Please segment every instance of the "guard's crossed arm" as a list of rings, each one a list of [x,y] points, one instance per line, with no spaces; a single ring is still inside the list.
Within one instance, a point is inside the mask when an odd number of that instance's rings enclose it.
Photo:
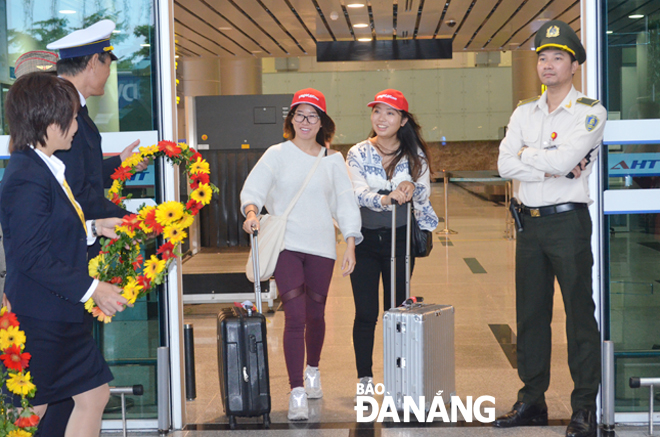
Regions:
[[[572,130],[565,136],[566,140],[555,149],[527,149],[520,157],[521,162],[545,173],[556,175],[565,175],[570,172],[591,152],[593,161],[593,155],[602,141],[606,115],[606,110],[602,106],[592,107],[593,111],[581,117],[575,119],[575,123]]]

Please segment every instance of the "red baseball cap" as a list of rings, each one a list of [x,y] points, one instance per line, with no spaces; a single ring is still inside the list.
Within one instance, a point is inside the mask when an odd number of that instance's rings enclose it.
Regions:
[[[368,107],[372,107],[379,103],[382,103],[392,107],[397,110],[402,111],[408,112],[409,106],[407,101],[403,93],[397,90],[391,89],[386,89],[376,94],[374,100],[367,105]]]
[[[291,109],[297,105],[302,104],[309,104],[316,107],[325,113],[326,111],[326,103],[324,95],[319,91],[312,88],[307,88],[298,91],[295,93],[291,104]]]

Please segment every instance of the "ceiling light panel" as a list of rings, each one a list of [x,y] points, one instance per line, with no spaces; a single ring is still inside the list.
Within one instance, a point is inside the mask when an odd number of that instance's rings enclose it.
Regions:
[[[486,48],[494,50],[503,46],[507,40],[511,40],[512,35],[523,26],[531,19],[544,7],[549,3],[547,0],[523,0],[514,3],[511,7],[503,10],[508,17],[504,21],[497,20],[499,25],[495,35],[491,34],[488,39],[491,39]],[[528,35],[516,39],[521,41],[525,39]],[[510,47],[507,46],[502,48],[509,51]]]
[[[240,26],[233,22],[227,22],[225,13],[228,8],[220,9],[216,3],[211,4],[205,0],[174,0],[174,18],[182,24],[202,35],[218,43],[233,53],[231,54],[221,51],[220,56],[229,56],[233,57],[237,54],[247,56],[251,56],[250,50],[259,49],[257,39],[251,40],[251,34],[247,32],[240,32]],[[190,38],[199,43],[204,39],[198,35]],[[227,26],[232,27],[232,31],[223,31],[218,28]],[[271,52],[271,47],[266,48]]]

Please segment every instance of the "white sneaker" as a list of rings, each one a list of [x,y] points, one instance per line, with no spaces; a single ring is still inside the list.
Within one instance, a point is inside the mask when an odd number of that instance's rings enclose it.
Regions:
[[[289,404],[288,419],[293,421],[302,420],[308,420],[309,414],[308,404],[307,399],[307,395],[303,387],[296,387],[291,391],[290,396]]]
[[[307,394],[308,399],[318,399],[323,397],[321,385],[320,374],[318,367],[312,367],[308,365],[306,368],[304,376],[305,382],[305,390]]]
[[[368,396],[373,397],[375,392],[374,393],[374,389],[373,378],[366,376],[368,377],[363,377],[359,379],[357,393],[354,400],[357,402],[357,396]]]

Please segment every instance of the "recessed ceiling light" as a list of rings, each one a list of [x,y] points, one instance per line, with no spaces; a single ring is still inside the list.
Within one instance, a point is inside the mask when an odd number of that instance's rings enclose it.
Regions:
[[[180,57],[179,56],[179,55],[175,55],[175,59]]]
[[[359,8],[364,7],[364,4],[360,3],[355,3],[346,5],[348,8]]]
[[[613,34],[613,31],[609,30],[605,32],[607,33],[605,34]]]
[[[254,50],[250,52],[254,54],[262,53],[262,51],[260,50]]]
[[[637,19],[644,18],[644,15],[642,14],[636,14],[632,15],[629,15],[628,18],[633,19]]]
[[[77,12],[73,10],[60,10],[59,13],[62,14],[74,14]]]
[[[367,42],[372,41],[372,38],[368,37],[370,38],[364,37],[366,38],[358,38],[357,40],[361,42]]]
[[[358,23],[353,26],[355,28],[365,28],[369,27],[369,25],[365,23]]]
[[[150,47],[150,44],[142,44],[139,46],[144,47]]]
[[[223,26],[219,27],[218,26],[218,30],[224,31],[228,31],[233,30],[231,27]]]

